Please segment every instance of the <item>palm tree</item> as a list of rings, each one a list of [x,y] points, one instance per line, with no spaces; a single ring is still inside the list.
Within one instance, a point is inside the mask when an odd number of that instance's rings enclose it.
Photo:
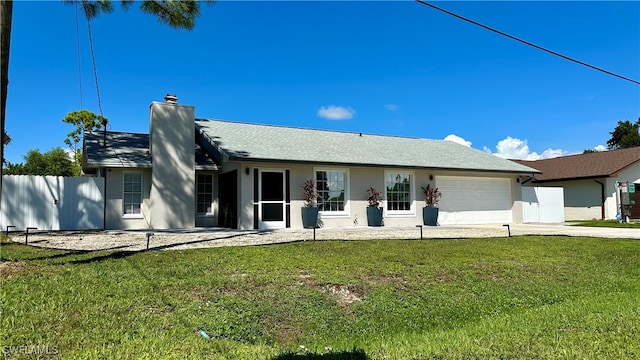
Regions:
[[[190,30],[195,26],[197,17],[201,14],[199,1],[193,0],[145,0],[140,3],[140,10],[144,12],[157,17],[159,21],[174,28]],[[0,30],[1,44],[0,48],[1,74],[1,83],[0,136],[5,133],[5,114],[8,84],[8,71],[13,0],[0,0]],[[103,13],[109,13],[113,11],[113,1],[109,0],[63,0],[64,3],[70,4],[81,3],[87,19],[91,20]],[[126,10],[133,6],[134,0],[121,0],[121,6]],[[0,165],[0,200],[2,191],[2,169]],[[0,159],[4,159],[4,146],[0,146]],[[214,0],[209,0],[205,3],[212,4]]]
[[[9,49],[13,1],[0,1],[0,38],[1,43],[0,48],[1,79],[0,90],[1,95],[0,114],[0,135],[3,140],[5,139],[5,114],[8,83],[8,71]],[[0,145],[0,159],[4,159],[4,141]],[[2,166],[0,166],[0,198],[1,200],[2,186]]]

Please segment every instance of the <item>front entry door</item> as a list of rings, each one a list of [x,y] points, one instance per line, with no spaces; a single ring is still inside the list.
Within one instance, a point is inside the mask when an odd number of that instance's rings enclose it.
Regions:
[[[286,227],[285,216],[286,209],[285,192],[285,171],[260,171],[259,200],[259,229],[278,229]]]
[[[218,219],[218,226],[235,229],[238,229],[237,204],[237,170],[233,170],[233,171],[222,174],[219,177],[218,196],[219,200]]]

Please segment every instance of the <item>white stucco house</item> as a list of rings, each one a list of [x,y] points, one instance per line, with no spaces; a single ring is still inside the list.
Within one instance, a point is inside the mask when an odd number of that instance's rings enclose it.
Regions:
[[[266,125],[196,118],[194,107],[179,104],[169,96],[165,102],[153,102],[150,107],[149,134],[99,131],[85,135],[83,169],[88,173],[105,178],[105,229],[158,229],[215,226],[243,229],[302,228],[301,209],[303,205],[301,187],[307,178],[315,180],[319,197],[318,202],[322,226],[349,227],[366,225],[367,189],[373,186],[383,194],[384,226],[412,226],[422,223],[423,194],[421,187],[430,184],[439,188],[442,193],[439,222],[443,224],[522,223],[520,179],[540,172],[532,168],[448,141]]]
[[[636,205],[631,207],[630,218],[635,219],[640,218],[640,147],[629,148],[592,153],[581,154],[533,161],[516,160],[521,164],[540,170],[541,174],[535,174],[531,180],[532,185],[543,187],[562,187],[564,191],[564,203],[565,219],[570,220],[615,219],[620,209],[621,199],[619,183],[631,183],[638,187],[638,191],[630,195],[631,199],[635,199]]]

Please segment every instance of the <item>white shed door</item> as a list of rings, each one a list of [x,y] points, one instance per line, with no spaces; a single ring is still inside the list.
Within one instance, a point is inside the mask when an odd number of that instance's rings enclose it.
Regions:
[[[436,176],[436,185],[442,194],[440,202],[440,213],[438,221],[441,224],[485,224],[508,223],[512,222],[512,208],[511,185],[510,179],[503,178]]]
[[[565,221],[564,206],[564,189],[561,187],[542,187],[522,186],[522,193],[523,217],[523,223],[561,223]]]

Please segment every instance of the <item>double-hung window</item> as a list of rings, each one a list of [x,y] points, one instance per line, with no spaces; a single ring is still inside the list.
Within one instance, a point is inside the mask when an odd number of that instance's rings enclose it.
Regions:
[[[123,189],[123,212],[124,216],[136,217],[141,215],[142,193],[143,176],[142,172],[124,172],[123,181],[124,186]]]
[[[413,173],[409,172],[390,172],[385,172],[385,194],[386,212],[390,215],[409,215],[414,213],[413,204]]]
[[[196,213],[199,215],[213,215],[213,174],[201,173],[203,174],[197,174],[196,181],[197,194],[196,195]]]
[[[316,170],[315,174],[316,186],[317,192],[319,196],[317,200],[317,204],[319,211],[326,215],[348,215],[348,172],[345,170]]]

